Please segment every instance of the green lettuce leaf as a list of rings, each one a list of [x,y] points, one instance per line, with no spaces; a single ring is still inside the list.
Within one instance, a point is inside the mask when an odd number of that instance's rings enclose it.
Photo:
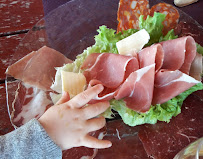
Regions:
[[[169,31],[168,32],[165,36],[161,36],[159,40],[159,42],[170,40],[178,38],[177,34],[176,36],[173,29],[172,29]]]
[[[197,51],[199,54],[203,55],[203,48],[200,44],[196,43]]]
[[[150,40],[148,44],[145,46],[149,46],[155,43],[156,43],[173,39],[175,39],[179,36],[176,36],[173,29],[172,29],[164,36],[162,32],[164,25],[163,27],[163,22],[165,19],[166,15],[164,14],[159,13],[155,12],[153,17],[152,17],[148,15],[146,20],[144,20],[144,16],[142,14],[139,18],[139,25],[140,29],[145,29],[150,35]]]
[[[159,40],[163,35],[162,31],[164,26],[163,25],[162,23],[165,19],[166,15],[164,14],[159,13],[155,12],[153,17],[152,17],[148,15],[146,19],[147,20],[144,20],[144,16],[142,14],[139,18],[139,25],[140,29],[144,29],[148,32],[150,36],[150,40],[148,44],[146,45],[148,46],[153,45],[151,44],[158,43],[159,41]]]
[[[194,92],[198,90],[202,90],[203,88],[203,84],[201,83],[199,83],[197,84],[186,91],[168,101],[162,104],[158,104],[154,106],[151,106],[148,112],[144,113],[139,113],[130,109],[126,107],[125,102],[122,100],[116,100],[114,99],[110,101],[110,102],[112,109],[118,112],[125,124],[129,125],[130,126],[134,126],[143,124],[147,123],[151,124],[155,124],[159,119],[159,121],[170,122],[170,119],[174,116],[176,116],[181,113],[181,107],[183,102],[187,97],[189,95]]]

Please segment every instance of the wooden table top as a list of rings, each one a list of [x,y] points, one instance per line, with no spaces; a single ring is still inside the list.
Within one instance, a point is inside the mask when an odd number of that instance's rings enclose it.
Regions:
[[[19,43],[26,34],[34,24],[38,21],[44,16],[44,12],[42,2],[38,0],[16,0],[14,1],[10,0],[5,1],[0,1],[0,58],[1,56],[0,65],[0,135],[6,134],[14,129],[10,123],[10,120],[8,114],[6,101],[5,80],[5,71],[8,66],[8,63],[12,57]],[[181,8],[179,8],[187,13],[203,26],[203,13],[201,10],[203,7],[203,0],[189,6]],[[173,0],[163,0],[168,3],[173,4]],[[61,3],[68,1],[69,0],[62,0]],[[46,10],[46,14],[47,12],[50,10]],[[57,7],[58,4],[54,6]],[[43,1],[46,2],[46,0]]]
[[[5,1],[0,1],[0,56],[0,109],[0,135],[6,134],[14,129],[12,125],[10,124],[10,120],[8,114],[6,101],[5,80],[5,71],[8,66],[8,64],[15,51],[15,50],[19,44],[19,43],[29,30],[32,26],[44,16],[42,1],[36,0],[7,0]]]

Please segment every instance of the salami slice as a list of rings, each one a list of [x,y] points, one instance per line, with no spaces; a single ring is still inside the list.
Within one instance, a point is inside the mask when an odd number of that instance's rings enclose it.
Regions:
[[[164,27],[163,29],[163,33],[165,34],[170,30],[176,27],[178,23],[179,19],[179,13],[177,9],[171,5],[169,4],[163,3],[159,3],[153,6],[152,7],[150,11],[150,16],[153,16],[155,11],[156,12],[162,13],[166,15],[166,17],[163,23]]]
[[[132,29],[132,28],[137,29],[139,28],[139,16],[143,14],[145,19],[149,13],[149,4],[148,0],[120,0],[119,5],[118,13],[117,15],[117,19],[119,23],[117,28],[117,32],[119,32],[123,30]]]

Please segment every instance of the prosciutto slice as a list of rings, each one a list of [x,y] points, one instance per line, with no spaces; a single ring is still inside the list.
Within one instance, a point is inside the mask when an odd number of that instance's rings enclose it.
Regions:
[[[169,100],[181,93],[198,83],[200,82],[198,81],[186,74],[185,74],[178,70],[174,71],[163,70],[163,69],[156,74],[155,78],[155,82],[154,91],[153,100],[152,104],[161,104],[168,101]]]
[[[194,60],[195,61],[193,61],[191,66],[189,75],[196,79],[197,80],[201,81],[201,74],[203,70],[202,66],[202,62],[203,58],[202,60],[202,55],[198,53],[197,52]]]
[[[137,59],[133,57],[131,57],[115,54],[109,53],[105,53],[99,54],[95,53],[88,56],[81,68],[81,69],[85,69],[84,74],[88,82],[92,79],[99,81],[106,87],[111,88],[116,88],[122,83],[125,78],[129,76],[129,73],[135,71],[140,68]]]
[[[13,124],[18,127],[26,123],[30,120],[34,118],[36,118],[38,119],[49,107],[53,105],[53,104],[49,96],[49,93],[47,92],[31,86],[22,82],[17,82],[17,88],[15,98],[12,103],[11,114],[12,119],[11,119]]]
[[[137,111],[138,112],[145,112],[149,110],[151,103],[153,95],[153,89],[155,69],[155,64],[154,64],[147,66],[132,73],[130,75],[122,85],[115,96],[115,99],[119,99],[124,98],[125,103],[126,101],[126,106],[133,110]]]
[[[140,68],[142,68],[148,66],[152,64],[156,64],[155,66],[155,70],[156,72],[162,67],[164,58],[164,52],[162,46],[159,44],[155,44],[157,45],[153,45],[150,47],[145,48],[138,53],[139,61]]]
[[[143,68],[139,69],[137,58],[120,55],[114,54],[105,53],[101,54],[94,54],[90,55],[84,63],[82,67],[83,69],[86,68],[84,74],[88,80],[91,86],[98,83],[102,84],[106,87],[103,93],[98,97],[94,100],[109,100],[113,98],[120,99],[124,98],[127,106],[128,107],[136,111],[142,112],[146,112],[150,107],[153,95],[153,88],[155,69],[155,64],[150,65]],[[153,64],[155,61],[155,54],[154,59]],[[115,77],[116,74],[116,79]]]
[[[135,71],[139,69],[139,64],[137,59],[138,58],[121,55],[109,53],[104,53],[100,54],[96,53],[93,53],[87,57],[82,66],[81,69],[86,69],[83,73],[89,83],[88,88],[89,88],[97,84],[101,84],[105,87],[103,92],[101,93],[93,100],[90,102],[92,103],[96,102],[98,100],[109,100],[113,98],[115,93],[118,88],[123,82],[131,73],[131,72]]]
[[[67,63],[72,62],[62,54],[57,51],[46,46],[45,46],[36,51],[34,51],[24,57],[12,65],[8,67],[6,73],[14,77],[15,78],[20,80],[28,84],[35,86],[40,89],[47,91],[47,90],[51,90],[50,87],[53,81],[56,72],[55,67],[60,67]]]
[[[190,36],[185,36],[187,37],[183,37],[172,40],[165,41],[159,44],[163,45],[162,46],[164,51],[164,60],[163,64],[162,69],[177,70],[179,70],[183,72],[184,73],[189,74],[191,64],[193,61],[196,55],[196,44],[194,39]]]

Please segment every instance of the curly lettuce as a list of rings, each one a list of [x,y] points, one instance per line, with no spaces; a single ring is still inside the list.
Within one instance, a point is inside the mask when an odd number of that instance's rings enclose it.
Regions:
[[[203,56],[203,48],[200,44],[196,43],[197,51],[197,52]]]
[[[203,88],[203,84],[201,83],[199,83],[182,93],[168,101],[162,104],[158,104],[154,106],[151,106],[149,110],[145,113],[139,113],[126,107],[125,102],[122,100],[111,100],[110,102],[112,109],[118,112],[125,124],[129,125],[130,126],[134,126],[144,124],[146,123],[151,124],[155,124],[159,119],[159,121],[163,121],[168,123],[172,117],[174,117],[181,113],[181,107],[183,103],[183,102],[187,97],[189,95],[194,92],[198,90],[202,90]]]
[[[155,43],[157,43],[163,41],[169,40],[177,38],[177,36],[175,34],[173,29],[171,30],[164,36],[162,32],[164,25],[163,27],[163,22],[165,19],[166,15],[164,14],[159,13],[155,12],[153,17],[152,17],[148,15],[145,21],[143,14],[139,18],[139,25],[140,29],[144,29],[148,32],[150,36],[150,40],[146,46],[149,46]]]

